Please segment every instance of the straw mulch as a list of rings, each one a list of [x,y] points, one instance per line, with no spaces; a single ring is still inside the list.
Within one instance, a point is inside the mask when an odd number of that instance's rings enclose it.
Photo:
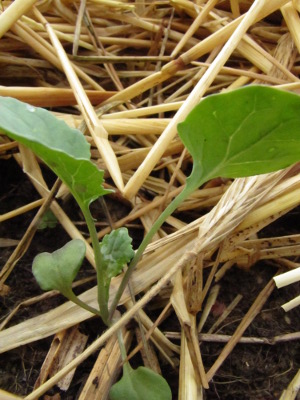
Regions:
[[[295,399],[300,386],[299,365],[299,311],[289,301],[297,302],[297,282],[284,289],[277,289],[273,279],[276,274],[296,269],[300,238],[297,219],[300,200],[299,165],[271,174],[232,181],[219,179],[207,183],[182,204],[156,235],[135,272],[131,284],[136,300],[127,291],[122,298],[118,325],[106,330],[100,321],[55,293],[41,294],[31,274],[31,261],[38,252],[55,250],[71,238],[82,238],[87,244],[86,260],[74,288],[83,300],[96,307],[96,295],[93,253],[82,216],[64,186],[57,193],[50,191],[56,178],[31,152],[1,134],[0,138],[1,172],[1,254],[0,291],[2,304],[0,341],[1,399],[107,399],[109,389],[121,372],[121,362],[115,335],[116,329],[122,327],[132,365],[147,365],[165,376],[172,388],[174,399]],[[207,0],[137,0],[132,2],[109,0],[5,0],[0,3],[0,95],[13,97],[48,109],[68,124],[82,130],[91,146],[92,159],[105,173],[107,186],[116,189],[106,200],[110,222],[99,201],[92,205],[100,239],[113,228],[128,226],[136,247],[159,213],[182,188],[191,168],[191,159],[177,136],[176,126],[202,98],[212,93],[231,90],[249,84],[264,84],[295,92],[299,92],[300,2],[284,0],[227,1]],[[59,222],[53,229],[39,230],[36,212],[44,212],[48,204]],[[120,281],[120,276],[112,282],[111,297],[115,293]],[[285,304],[290,311],[286,314],[280,306]]]

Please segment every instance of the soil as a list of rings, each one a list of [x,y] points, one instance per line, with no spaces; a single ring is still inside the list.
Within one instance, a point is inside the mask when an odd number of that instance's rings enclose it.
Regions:
[[[278,344],[238,344],[218,371],[205,394],[205,399],[247,399],[266,400],[277,399],[293,378],[300,367],[300,350],[299,341],[289,341]],[[236,268],[231,269],[221,282],[221,291],[216,304],[205,325],[203,332],[207,331],[214,322],[223,306],[229,304],[238,293],[244,295],[242,300],[218,331],[219,334],[232,334],[260,291],[277,270],[275,265],[260,262],[247,271]],[[53,229],[38,230],[28,250],[15,267],[6,283],[10,290],[8,294],[0,298],[2,320],[20,303],[42,293],[32,276],[31,267],[33,257],[41,251],[52,251],[69,239],[58,223]],[[0,356],[0,387],[4,390],[23,396],[31,392],[51,343],[51,337],[5,353]],[[299,307],[286,314],[280,306],[299,294],[299,283],[284,289],[275,290],[257,317],[244,334],[245,337],[265,337],[271,339],[275,337],[300,330]],[[31,184],[12,158],[0,161],[0,214],[5,213],[38,198]],[[59,393],[61,399],[72,400],[77,398],[91,370],[96,354],[81,365],[77,370],[69,390],[62,392],[56,387],[49,392],[49,397]],[[300,209],[295,209],[262,232],[260,236],[274,236],[299,232]],[[0,229],[0,237],[17,240],[21,239],[36,211],[32,211],[1,224]],[[12,325],[46,311],[64,302],[63,296],[58,295],[51,298],[20,309],[9,324]],[[205,368],[208,369],[222,349],[224,344],[213,342],[201,342],[201,351]],[[99,334],[99,322],[94,319],[80,324],[80,330],[88,335],[90,344]],[[174,399],[177,399],[178,372],[163,364],[162,370],[172,389]],[[179,333],[180,329],[177,318],[172,312],[160,327],[163,331]],[[4,265],[14,247],[1,247],[0,264]],[[81,215],[72,203],[65,207],[74,220],[80,221]],[[82,269],[81,277],[94,276],[94,271],[86,264]],[[76,290],[83,291],[96,284],[94,280],[81,286]],[[139,229],[132,232],[138,242]],[[149,313],[155,314],[153,310]]]

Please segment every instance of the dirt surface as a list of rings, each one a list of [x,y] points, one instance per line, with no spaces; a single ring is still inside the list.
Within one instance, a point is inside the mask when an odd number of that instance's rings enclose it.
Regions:
[[[300,367],[300,350],[299,341],[288,341],[277,344],[271,344],[273,338],[300,330],[299,307],[286,314],[279,306],[299,294],[299,284],[280,290],[275,289],[261,312],[246,331],[243,337],[266,338],[270,339],[270,344],[239,343],[218,371],[205,394],[205,399],[248,399],[265,400],[278,399]],[[218,299],[203,329],[203,333],[207,332],[222,311],[222,307],[229,304],[238,294],[244,295],[239,304],[218,330],[218,334],[231,335],[252,304],[259,292],[271,278],[276,270],[276,265],[260,262],[247,271],[236,268],[231,269],[222,280]],[[52,251],[69,239],[59,224],[53,229],[38,230],[25,256],[18,263],[7,281],[9,293],[1,298],[1,319],[5,318],[19,303],[42,293],[32,276],[31,267],[33,256],[42,251]],[[32,391],[52,339],[48,338],[8,352],[0,356],[0,388],[24,396]],[[0,213],[2,214],[38,198],[30,183],[12,158],[0,161],[1,177]],[[49,395],[59,394],[61,399],[76,399],[88,376],[96,356],[94,355],[78,368],[70,388],[66,393],[56,388],[52,389]],[[36,211],[32,211],[0,224],[0,237],[17,240],[21,239]],[[261,236],[273,236],[298,232],[300,213],[300,209],[295,209],[262,232]],[[13,325],[21,321],[51,309],[64,301],[63,297],[59,295],[20,309],[9,324]],[[205,368],[209,368],[225,344],[210,341],[201,343],[201,351]],[[99,321],[93,319],[80,324],[80,330],[88,335],[89,344],[101,333]],[[161,361],[163,373],[172,388],[173,398],[177,399],[178,371],[172,369]],[[172,312],[161,325],[162,330],[174,334],[179,333],[180,329],[177,318]],[[4,265],[14,247],[1,247],[0,263]],[[74,219],[80,222],[80,214],[76,208],[67,205],[66,208]],[[80,277],[94,276],[93,270],[87,265],[82,268]],[[80,292],[94,285],[95,280],[76,289]],[[152,310],[150,314],[154,316],[156,312]],[[138,237],[138,229],[134,234]]]

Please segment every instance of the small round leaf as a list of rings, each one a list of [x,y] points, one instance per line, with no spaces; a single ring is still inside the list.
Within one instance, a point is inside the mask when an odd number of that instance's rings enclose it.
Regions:
[[[66,245],[52,253],[45,252],[38,255],[34,259],[32,268],[34,276],[41,288],[46,291],[53,290],[58,290],[63,293],[69,290],[82,264],[85,255],[86,249],[84,242],[78,239],[74,239],[67,243]]]

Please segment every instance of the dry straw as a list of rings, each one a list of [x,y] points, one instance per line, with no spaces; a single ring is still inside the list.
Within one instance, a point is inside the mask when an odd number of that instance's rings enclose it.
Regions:
[[[0,39],[22,15],[29,11],[32,7],[39,0],[15,0],[0,16]]]
[[[99,120],[77,76],[74,71],[62,46],[50,25],[40,13],[39,11],[35,9],[35,13],[45,26],[53,45],[56,50],[62,66],[67,76],[83,116],[95,143],[118,189],[122,191],[124,186],[122,177],[115,154],[112,149],[108,141],[108,134]]]

